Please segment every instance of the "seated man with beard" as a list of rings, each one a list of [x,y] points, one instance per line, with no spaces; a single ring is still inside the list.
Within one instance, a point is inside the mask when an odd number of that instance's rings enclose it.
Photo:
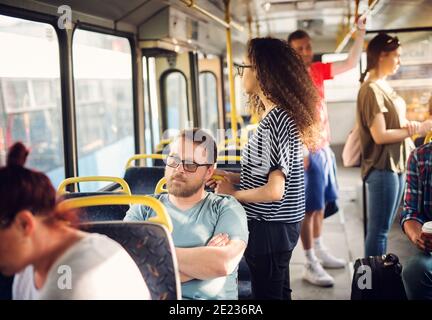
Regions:
[[[173,239],[176,251],[182,286],[182,299],[238,299],[237,276],[237,271],[239,263],[247,244],[248,234],[246,214],[242,206],[234,197],[226,195],[219,195],[205,191],[205,184],[213,175],[216,161],[217,149],[214,139],[204,131],[199,129],[183,130],[180,135],[171,143],[169,155],[166,162],[165,176],[167,180],[168,194],[154,195],[165,205],[173,223]],[[146,220],[154,214],[151,209],[145,206],[137,205],[131,207],[126,216],[124,221],[139,221]]]

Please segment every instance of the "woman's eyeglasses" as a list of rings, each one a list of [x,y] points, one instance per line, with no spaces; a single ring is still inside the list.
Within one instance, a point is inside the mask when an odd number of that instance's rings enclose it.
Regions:
[[[198,167],[203,166],[210,166],[213,164],[200,164],[186,160],[182,160],[178,157],[174,156],[168,156],[167,159],[166,163],[169,167],[176,168],[177,168],[181,163],[184,169],[184,170],[188,172],[193,173],[197,171]]]
[[[246,68],[252,68],[252,65],[246,65],[243,64],[239,65],[235,65],[236,70],[236,74],[240,76],[241,78],[243,75],[245,67]]]

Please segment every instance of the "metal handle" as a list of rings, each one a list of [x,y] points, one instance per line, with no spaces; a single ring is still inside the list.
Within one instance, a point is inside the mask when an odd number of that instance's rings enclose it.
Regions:
[[[66,186],[72,184],[76,184],[82,182],[111,182],[119,184],[122,188],[121,192],[123,192],[129,195],[131,195],[131,191],[128,184],[127,183],[124,179],[118,177],[106,176],[89,176],[85,177],[76,177],[68,178],[62,181],[62,182],[59,186],[57,192],[61,195],[66,193]]]

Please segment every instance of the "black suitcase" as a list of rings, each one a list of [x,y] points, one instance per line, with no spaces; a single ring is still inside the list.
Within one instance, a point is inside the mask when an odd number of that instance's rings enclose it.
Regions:
[[[382,256],[373,256],[356,260],[354,267],[354,272],[352,284],[351,300],[407,300],[407,299],[401,275],[402,269],[399,259],[395,254],[390,253]]]

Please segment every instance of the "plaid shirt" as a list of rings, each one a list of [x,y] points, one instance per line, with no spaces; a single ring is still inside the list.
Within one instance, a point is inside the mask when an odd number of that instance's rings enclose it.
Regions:
[[[401,227],[408,220],[415,220],[422,224],[429,221],[432,221],[432,142],[419,147],[412,152],[408,160],[407,170],[407,176],[406,187],[403,210],[401,214]]]

